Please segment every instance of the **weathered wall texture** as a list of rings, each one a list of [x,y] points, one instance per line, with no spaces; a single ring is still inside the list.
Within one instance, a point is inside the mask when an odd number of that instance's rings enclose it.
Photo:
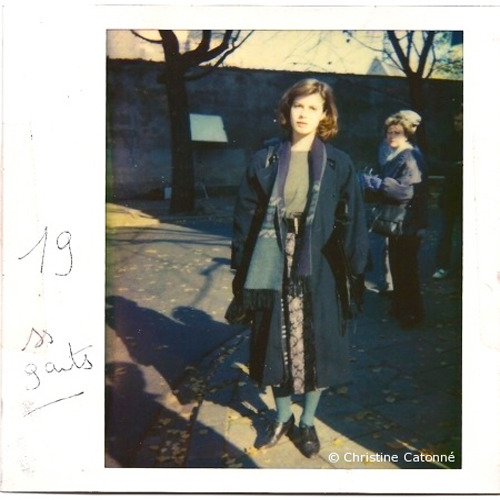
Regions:
[[[302,77],[315,77],[327,82],[334,88],[340,115],[340,132],[334,143],[349,153],[358,169],[374,163],[378,144],[382,136],[383,122],[388,115],[400,109],[409,107],[408,84],[405,78],[245,70],[230,68],[221,68],[202,79],[189,82],[190,113],[214,114],[222,116],[229,144],[194,143],[196,178],[212,190],[237,186],[252,152],[260,147],[265,139],[282,134],[275,120],[276,105],[283,91]],[[171,180],[170,127],[166,98],[163,85],[158,80],[163,64],[143,61],[109,60],[107,76],[107,167],[108,195],[114,198],[162,196],[163,188]],[[428,142],[430,168],[438,164],[440,144],[447,134],[451,121],[450,114],[454,102],[462,102],[462,82],[437,80],[432,80],[425,83],[425,108],[423,116]]]

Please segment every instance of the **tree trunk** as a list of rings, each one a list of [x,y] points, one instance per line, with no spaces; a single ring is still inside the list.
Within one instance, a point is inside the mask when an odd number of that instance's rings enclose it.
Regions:
[[[188,98],[186,86],[183,74],[176,65],[166,65],[165,80],[170,115],[172,150],[172,188],[171,213],[180,213],[193,212],[195,203],[194,171],[191,142],[191,135]]]
[[[425,122],[425,118],[423,114],[424,102],[423,89],[424,81],[422,77],[417,74],[413,73],[411,75],[407,75],[408,77],[410,100],[411,107],[423,117],[422,124],[418,127],[417,132],[418,144],[425,156],[427,156],[428,150]]]

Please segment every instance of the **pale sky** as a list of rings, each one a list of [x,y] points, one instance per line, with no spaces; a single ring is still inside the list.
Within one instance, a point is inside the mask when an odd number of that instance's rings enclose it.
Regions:
[[[379,53],[366,47],[362,44],[381,49],[383,31],[355,31],[355,38],[347,42],[348,37],[341,31],[289,31],[257,30],[232,54],[226,58],[224,65],[229,66],[256,69],[287,70],[361,74],[366,74],[375,57],[379,57]],[[107,56],[111,58],[140,59],[162,61],[164,57],[161,45],[144,41],[137,37],[129,30],[108,30]],[[159,39],[158,30],[141,30],[137,32],[150,39]],[[387,73],[396,76],[403,76],[399,70],[385,66]],[[179,39],[184,43],[187,32],[177,31]],[[241,32],[243,37],[246,32]]]

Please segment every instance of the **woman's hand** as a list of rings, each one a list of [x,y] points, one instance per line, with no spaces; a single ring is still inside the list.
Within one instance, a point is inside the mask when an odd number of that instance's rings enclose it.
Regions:
[[[360,182],[363,189],[368,189],[373,191],[377,191],[380,187],[382,183],[382,179],[377,176],[365,174],[361,173],[360,175],[359,173]]]

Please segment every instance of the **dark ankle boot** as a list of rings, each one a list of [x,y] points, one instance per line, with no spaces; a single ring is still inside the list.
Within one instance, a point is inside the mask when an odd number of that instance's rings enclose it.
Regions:
[[[262,449],[269,448],[277,444],[283,435],[290,435],[293,431],[295,420],[293,413],[288,421],[284,423],[280,422],[275,422],[270,425],[262,442],[263,444],[259,447]]]
[[[300,450],[307,458],[311,458],[319,452],[320,446],[319,440],[314,426],[307,426],[302,423],[299,427],[298,446]]]

